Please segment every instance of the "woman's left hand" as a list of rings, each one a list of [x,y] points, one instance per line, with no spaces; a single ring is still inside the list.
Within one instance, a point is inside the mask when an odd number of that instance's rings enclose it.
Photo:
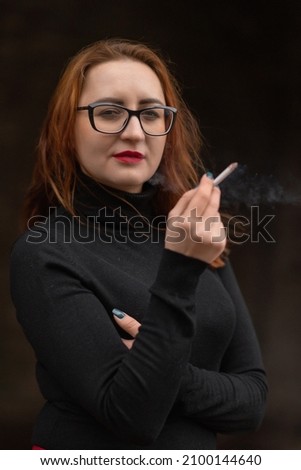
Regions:
[[[134,343],[136,337],[139,331],[141,324],[136,320],[128,314],[124,314],[124,318],[120,318],[115,315],[113,315],[116,322],[124,331],[131,335],[134,339],[127,339],[121,338],[122,341],[128,349],[131,349]]]

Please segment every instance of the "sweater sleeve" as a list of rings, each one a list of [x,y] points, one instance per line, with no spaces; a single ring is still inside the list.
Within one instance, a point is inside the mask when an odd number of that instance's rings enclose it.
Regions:
[[[205,263],[165,250],[163,254],[157,277],[151,289],[151,295],[147,313],[133,348],[129,352],[123,344],[112,320],[101,301],[83,281],[85,272],[79,279],[78,267],[63,244],[42,246],[26,243],[23,237],[15,244],[11,258],[11,292],[19,320],[40,364],[65,395],[67,401],[76,404],[117,435],[130,442],[145,445],[154,441],[159,434],[176,399],[183,373],[190,354],[191,341],[195,332],[195,290],[199,277],[206,267]]]
[[[264,414],[267,391],[267,383],[266,376],[262,361],[259,345],[253,325],[233,272],[229,264],[218,270],[221,280],[231,297],[236,311],[236,325],[232,338],[224,355],[220,368],[218,372],[198,368],[190,364],[187,365],[179,393],[178,405],[183,415],[188,416],[196,420],[200,423],[217,432],[231,432],[257,429],[262,420]]]

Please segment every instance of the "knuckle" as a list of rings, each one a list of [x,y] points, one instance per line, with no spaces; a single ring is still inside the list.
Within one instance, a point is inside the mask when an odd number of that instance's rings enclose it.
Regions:
[[[128,327],[132,329],[136,328],[137,324],[137,321],[133,319],[130,319],[127,324]]]

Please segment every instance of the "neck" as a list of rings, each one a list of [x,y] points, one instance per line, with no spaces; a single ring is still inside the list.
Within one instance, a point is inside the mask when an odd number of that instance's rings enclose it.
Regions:
[[[75,196],[75,203],[77,211],[81,214],[86,215],[94,215],[101,209],[105,209],[110,212],[119,210],[123,216],[130,217],[136,215],[140,215],[147,218],[154,216],[154,197],[157,191],[157,187],[149,183],[144,184],[141,192],[137,193],[133,193],[110,187],[104,185],[99,183],[88,176],[81,172],[78,176],[78,181]]]

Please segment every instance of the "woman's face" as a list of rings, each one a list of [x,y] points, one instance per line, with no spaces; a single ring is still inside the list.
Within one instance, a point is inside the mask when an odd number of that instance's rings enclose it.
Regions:
[[[122,132],[113,135],[103,134],[94,130],[89,122],[88,111],[82,110],[77,113],[75,128],[75,141],[78,160],[83,171],[98,181],[108,186],[128,192],[136,193],[141,191],[143,183],[152,177],[160,164],[167,136],[149,136],[144,133],[136,116],[131,117],[126,128]],[[119,104],[133,110],[137,110],[157,104],[166,104],[163,91],[159,79],[150,67],[140,62],[127,59],[122,59],[97,65],[88,70],[79,102],[79,106],[84,106],[96,102],[107,102]],[[130,152],[138,152],[134,154]]]

